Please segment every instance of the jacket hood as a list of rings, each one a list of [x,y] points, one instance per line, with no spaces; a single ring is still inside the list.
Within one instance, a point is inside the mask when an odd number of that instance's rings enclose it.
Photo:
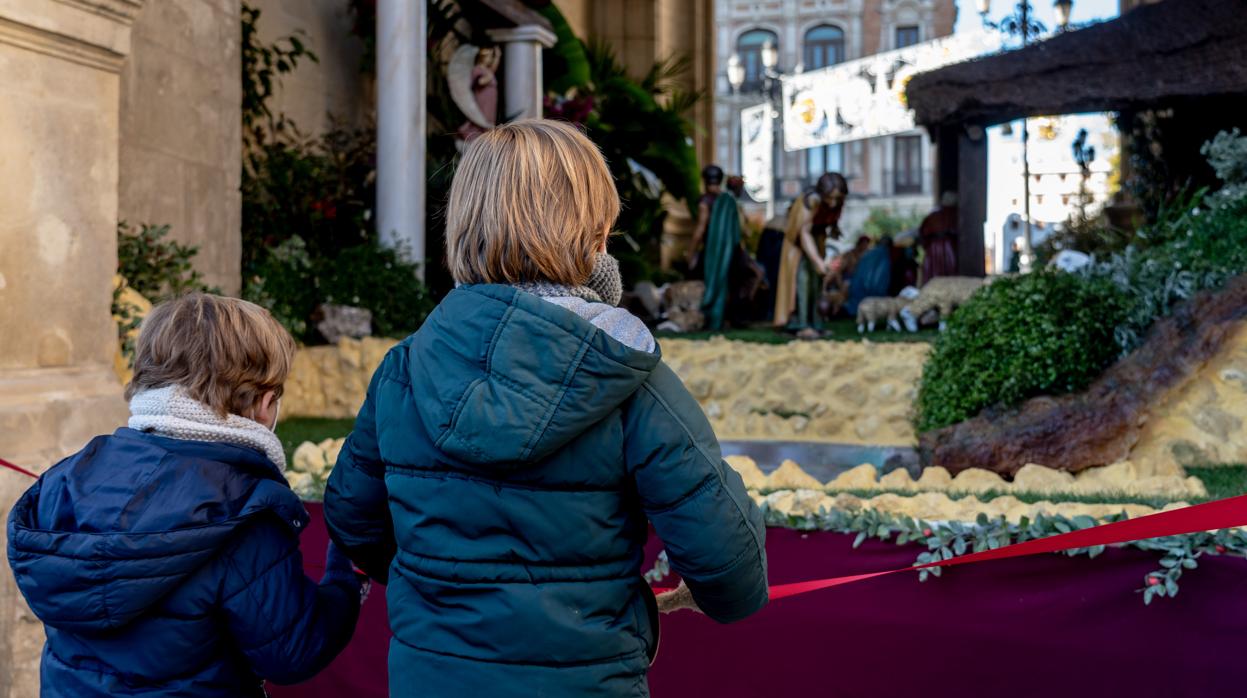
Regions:
[[[120,428],[114,435],[95,438],[85,449],[49,470],[16,503],[8,521],[8,555],[17,583],[35,614],[48,626],[76,632],[98,632],[120,628],[143,614],[218,554],[220,548],[239,527],[261,512],[272,512],[298,532],[308,523],[306,511],[273,464],[259,451],[234,445],[172,439]]]
[[[539,461],[565,445],[625,402],[647,380],[660,361],[660,354],[631,349],[569,310],[506,285],[469,285],[452,291],[415,335],[408,349],[407,363],[417,415],[438,449],[455,459],[480,466],[513,467]]]

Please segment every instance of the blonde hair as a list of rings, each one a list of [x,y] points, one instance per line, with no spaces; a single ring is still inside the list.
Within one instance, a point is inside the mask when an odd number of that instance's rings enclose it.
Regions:
[[[137,342],[133,377],[124,392],[127,400],[143,390],[179,385],[192,397],[206,404],[223,417],[230,413],[246,416],[267,392],[272,391],[280,396],[293,361],[295,343],[287,331],[264,309],[248,301],[200,293],[195,293],[156,305],[144,319]]]
[[[618,216],[620,206],[614,183],[601,152],[584,134],[570,124],[549,120],[523,120],[498,126],[473,140],[461,159],[450,190],[447,213],[447,262],[454,279],[461,283],[513,283],[544,281],[573,286],[585,284],[592,272],[595,254]]]

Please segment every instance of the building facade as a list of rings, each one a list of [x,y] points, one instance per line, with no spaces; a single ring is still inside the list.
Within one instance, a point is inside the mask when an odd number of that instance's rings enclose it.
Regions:
[[[741,172],[740,110],[765,102],[762,51],[768,41],[778,49],[778,73],[785,74],[817,69],[951,35],[957,14],[955,0],[716,0],[716,8],[715,161],[728,172]],[[929,138],[922,129],[904,133],[786,153],[777,139],[774,153],[776,210],[782,212],[787,204],[824,172],[837,170],[849,178],[851,197],[841,226],[852,236],[873,207],[888,208],[899,212],[928,210],[937,196],[932,190],[934,155]],[[734,91],[728,79],[728,65],[735,54],[744,70],[744,83]]]

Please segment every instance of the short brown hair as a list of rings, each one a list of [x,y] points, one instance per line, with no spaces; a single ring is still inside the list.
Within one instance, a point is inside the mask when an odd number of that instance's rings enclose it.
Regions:
[[[473,140],[461,159],[450,190],[447,212],[447,259],[453,277],[459,283],[512,283],[544,281],[573,286],[585,284],[592,272],[595,253],[619,215],[619,199],[607,165],[598,148],[573,125],[551,120],[523,120],[498,126]]]
[[[194,293],[156,305],[144,319],[137,342],[133,377],[124,392],[127,400],[143,390],[179,385],[192,397],[206,404],[223,417],[230,413],[246,415],[266,392],[273,391],[280,396],[293,362],[295,343],[289,333],[263,308],[247,301],[201,293]]]

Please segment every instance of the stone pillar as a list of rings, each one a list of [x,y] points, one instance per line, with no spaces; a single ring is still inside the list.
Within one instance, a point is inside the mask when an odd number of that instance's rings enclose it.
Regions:
[[[543,110],[542,48],[549,48],[555,44],[557,37],[551,30],[535,25],[522,25],[517,27],[491,30],[487,32],[490,39],[504,46],[503,65],[504,74],[503,85],[504,102],[502,120],[507,121],[526,118],[541,118]]]
[[[0,59],[5,78],[0,83],[0,241],[0,456],[35,471],[44,471],[58,459],[83,446],[89,438],[122,425],[126,416],[120,385],[111,368],[116,348],[116,329],[111,319],[111,282],[116,266],[120,70],[130,48],[130,27],[141,6],[141,0],[93,0],[89,2],[28,2],[0,0]],[[38,662],[42,639],[41,625],[28,613],[6,565],[0,571],[0,696],[38,696]],[[6,520],[13,501],[32,483],[19,475],[0,471],[0,515]]]
[[[425,257],[425,220],[426,86],[426,3],[407,0],[380,0],[377,4],[376,50],[377,102],[377,231],[386,244],[400,249],[414,261],[423,262]]]

